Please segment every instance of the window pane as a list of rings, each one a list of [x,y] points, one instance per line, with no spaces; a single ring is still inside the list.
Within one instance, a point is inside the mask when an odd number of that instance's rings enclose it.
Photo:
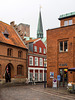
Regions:
[[[39,73],[35,72],[35,81],[38,81],[38,74]]]
[[[67,45],[67,41],[64,41],[64,51],[68,51]]]
[[[63,50],[63,42],[60,42],[60,52],[64,51]]]
[[[35,66],[38,66],[38,59],[39,58],[35,57]]]
[[[30,81],[32,81],[33,75],[32,71],[31,73],[30,71]]]
[[[72,25],[72,20],[69,20],[69,25]]]
[[[64,21],[64,26],[67,26],[68,25],[68,21]]]
[[[29,59],[29,65],[33,65],[33,57],[30,56]]]

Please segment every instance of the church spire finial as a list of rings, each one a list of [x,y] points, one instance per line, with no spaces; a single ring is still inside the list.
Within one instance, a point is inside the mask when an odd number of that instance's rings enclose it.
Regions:
[[[43,7],[40,6],[39,18],[38,23],[37,34],[37,38],[43,38],[43,30],[42,21],[41,12],[41,8]]]

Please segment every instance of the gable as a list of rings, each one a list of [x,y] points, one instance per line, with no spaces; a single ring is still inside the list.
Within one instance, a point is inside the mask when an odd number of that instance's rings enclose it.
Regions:
[[[1,42],[12,45],[20,47],[27,49],[23,42],[18,34],[14,29],[13,27],[1,21],[0,22],[0,42]],[[5,32],[6,31],[9,36],[8,37],[8,38],[5,37],[3,33]]]

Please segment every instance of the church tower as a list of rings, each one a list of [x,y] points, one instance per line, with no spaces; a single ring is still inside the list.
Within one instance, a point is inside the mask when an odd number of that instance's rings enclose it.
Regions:
[[[42,19],[41,14],[41,10],[40,8],[39,17],[37,30],[37,38],[43,38],[43,32]]]

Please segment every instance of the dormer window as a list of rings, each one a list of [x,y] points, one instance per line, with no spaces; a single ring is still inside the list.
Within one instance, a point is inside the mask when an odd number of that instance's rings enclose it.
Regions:
[[[6,29],[3,33],[4,36],[6,36],[4,37],[8,39],[9,38],[9,34]]]

